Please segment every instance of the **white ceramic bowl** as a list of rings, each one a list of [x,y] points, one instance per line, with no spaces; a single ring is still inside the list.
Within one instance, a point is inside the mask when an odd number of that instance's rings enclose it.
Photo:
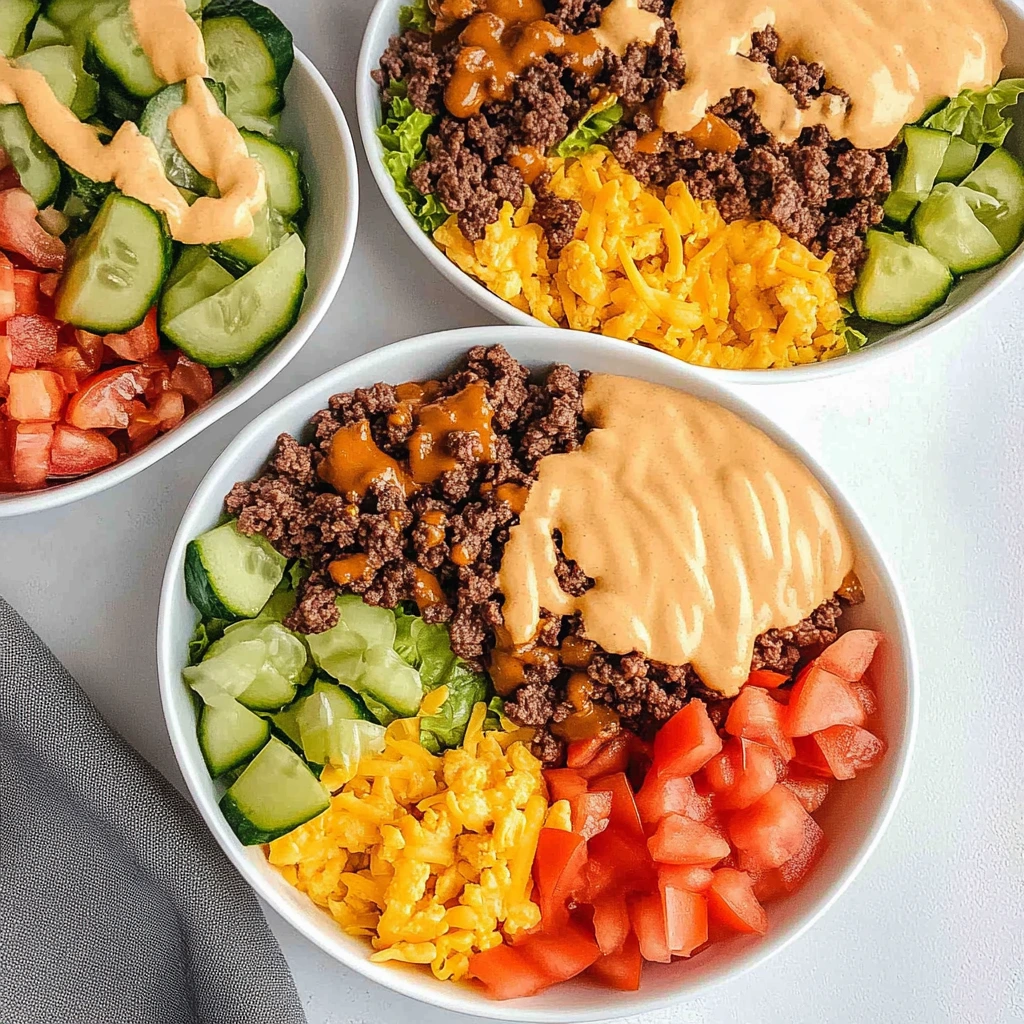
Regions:
[[[511,324],[536,327],[541,322],[494,295],[482,284],[453,264],[423,231],[402,202],[381,159],[381,147],[375,133],[382,119],[378,89],[369,74],[376,68],[390,36],[398,32],[398,10],[407,0],[377,0],[365,30],[357,69],[356,94],[359,127],[369,166],[390,210],[414,244],[439,273],[463,293],[499,319]],[[755,384],[788,382],[830,376],[880,358],[916,342],[920,342],[974,310],[1016,276],[1024,265],[1024,245],[1000,264],[985,271],[972,274],[958,282],[945,303],[926,318],[889,332],[884,338],[855,353],[823,362],[772,370],[728,370],[698,367],[698,372],[738,383]],[[1006,21],[1009,37],[1005,53],[1006,66],[1003,77],[1024,75],[1024,2],[1020,0],[995,0]],[[1017,107],[1018,125],[1009,136],[1008,149],[1024,159],[1024,103]]]
[[[547,328],[496,327],[445,332],[395,344],[363,356],[324,375],[283,399],[244,429],[208,472],[186,511],[171,549],[162,589],[158,628],[158,662],[161,696],[171,741],[186,782],[211,831],[239,870],[261,896],[303,934],[343,964],[396,991],[446,1009],[507,1020],[565,1022],[626,1016],[681,1000],[759,964],[802,934],[840,897],[870,855],[892,817],[907,771],[917,719],[917,682],[911,633],[899,587],[864,523],[821,468],[789,436],[715,380],[643,348],[583,334]],[[218,523],[224,496],[235,482],[257,476],[281,431],[301,435],[311,415],[325,406],[331,395],[383,380],[395,383],[433,378],[447,372],[473,344],[504,344],[522,363],[538,369],[560,360],[576,367],[638,377],[674,386],[732,409],[803,459],[832,494],[852,534],[867,601],[844,616],[844,625],[861,625],[885,631],[888,638],[881,655],[878,689],[888,754],[877,768],[835,788],[818,817],[831,842],[825,856],[798,894],[769,907],[770,930],[765,938],[741,937],[716,945],[692,961],[647,966],[639,993],[613,992],[580,980],[556,987],[534,997],[511,1002],[492,1002],[473,986],[436,982],[427,970],[369,963],[367,942],[345,935],[331,917],[284,881],[267,863],[260,848],[243,848],[218,810],[219,787],[210,779],[197,743],[193,705],[180,675],[197,617],[186,596],[183,575],[184,551],[189,540]]]
[[[310,60],[296,49],[293,69],[286,84],[281,137],[300,151],[309,188],[310,214],[305,231],[307,250],[307,288],[298,322],[242,377],[230,383],[181,424],[126,459],[86,477],[20,494],[0,494],[0,517],[20,515],[62,505],[110,488],[158,461],[261,390],[290,362],[318,325],[335,297],[349,261],[356,232],[358,204],[358,180],[355,150],[347,123],[333,91]]]

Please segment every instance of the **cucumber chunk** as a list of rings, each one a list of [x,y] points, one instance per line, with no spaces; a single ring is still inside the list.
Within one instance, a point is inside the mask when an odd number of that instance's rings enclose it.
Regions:
[[[327,809],[330,803],[329,794],[302,759],[286,744],[272,736],[222,798],[219,806],[241,842],[246,845],[264,844],[289,832]]]
[[[1017,247],[1024,232],[1024,168],[1019,161],[1006,150],[1002,148],[995,150],[964,179],[961,186],[996,200],[996,204],[968,196],[976,216],[990,231],[1007,255]]]
[[[270,737],[270,726],[268,722],[235,701],[221,705],[204,705],[201,711],[197,732],[200,748],[211,776],[217,778],[249,760],[264,746]]]
[[[912,222],[913,239],[939,259],[955,274],[962,274],[989,266],[999,261],[1004,255],[998,242],[975,214],[967,198],[971,190],[948,183],[939,183],[915,211]]]
[[[899,224],[905,223],[922,200],[928,195],[942,166],[951,137],[950,133],[909,125],[904,130],[905,153],[894,182],[892,191],[884,203],[885,216]]]
[[[92,30],[89,36],[89,42],[93,56],[131,95],[145,99],[157,93],[164,85],[157,75],[139,40],[130,7],[126,6],[100,21]]]
[[[245,686],[246,677],[242,676],[232,687],[232,695],[247,707],[261,711],[276,711],[290,703],[295,698],[297,686],[307,679],[312,670],[306,648],[302,641],[278,623],[257,619],[239,622],[227,629],[223,637],[210,646],[207,657],[216,657],[229,652],[235,647],[258,639],[265,646],[265,660]]]
[[[285,219],[295,218],[302,211],[304,204],[304,188],[296,154],[270,140],[260,133],[242,129],[240,133],[245,141],[249,155],[260,162],[264,169],[269,205]]]
[[[123,333],[140,323],[157,298],[170,266],[171,245],[158,214],[145,204],[119,193],[111,193],[105,201],[88,232],[74,247],[69,265],[56,296],[56,314],[58,319],[98,334]]]
[[[969,143],[959,136],[953,136],[950,140],[942,164],[936,177],[936,182],[951,182],[958,183],[969,174],[975,163],[981,148],[978,144]]]
[[[239,532],[233,520],[201,535],[190,542],[186,550],[185,573],[187,597],[204,618],[255,618],[282,579],[287,561],[259,534],[248,536]]]
[[[53,45],[30,50],[16,60],[17,66],[30,68],[43,74],[57,99],[82,120],[94,115],[97,106],[99,90],[98,82],[85,72],[81,57],[73,46],[66,45]]]
[[[182,277],[164,290],[159,306],[159,322],[163,324],[171,321],[179,314],[196,304],[220,291],[232,283],[234,279],[230,272],[208,255],[202,247],[197,247],[201,260]]]
[[[353,716],[352,705],[340,687],[322,684],[304,699],[296,717],[303,751],[307,760],[322,764],[330,764],[352,772],[362,757],[372,753],[380,753],[384,747],[384,725]]]
[[[59,162],[32,127],[20,104],[0,105],[0,148],[5,150],[19,176],[21,183],[40,209],[52,202],[59,188],[61,178]]]
[[[29,28],[39,9],[39,0],[4,0],[0,5],[0,55],[14,57],[24,52]]]
[[[866,235],[867,258],[861,270],[853,295],[857,313],[865,319],[894,325],[908,323],[924,316],[943,302],[952,286],[953,278],[948,268],[925,248],[909,242],[902,236],[871,229]]]
[[[291,225],[285,223],[277,212],[264,205],[253,217],[254,225],[253,232],[246,238],[230,240],[210,247],[220,261],[241,275],[263,262],[282,240],[292,234]]]
[[[68,37],[65,31],[44,16],[39,16],[36,21],[27,48],[27,52],[53,45],[62,45],[68,42]]]
[[[299,235],[292,234],[260,264],[220,291],[180,313],[161,327],[168,338],[191,358],[208,366],[227,366],[245,363],[266,346],[284,335],[294,324],[298,316],[305,287],[305,249]]]

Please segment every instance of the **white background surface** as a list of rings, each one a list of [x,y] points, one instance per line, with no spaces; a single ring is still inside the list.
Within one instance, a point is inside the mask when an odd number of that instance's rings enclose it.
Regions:
[[[960,325],[876,367],[811,385],[776,385],[747,393],[819,456],[864,515],[904,584],[917,635],[922,675],[922,711],[916,759],[897,817],[869,865],[826,919],[768,965],[698,1000],[637,1019],[642,1024],[886,1024],[892,1022],[986,1024],[1024,1020],[1024,696],[1024,280]],[[363,163],[360,229],[349,272],[323,324],[285,372],[256,398],[149,470],[112,491],[57,511],[0,522],[0,590],[48,643],[116,728],[180,787],[157,697],[154,642],[158,589],[171,537],[193,490],[213,460],[246,422],[296,386],[365,350],[415,334],[490,321],[424,263],[390,217]],[[276,917],[271,918],[312,1024],[396,1024],[413,1016],[426,1024],[452,1018],[381,989],[328,959]],[[270,0],[336,91],[354,130],[353,73],[369,0]]]

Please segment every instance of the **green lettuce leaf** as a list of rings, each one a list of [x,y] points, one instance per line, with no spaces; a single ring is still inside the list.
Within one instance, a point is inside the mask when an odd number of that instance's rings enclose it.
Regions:
[[[402,6],[399,10],[398,19],[400,28],[404,31],[411,28],[428,33],[433,31],[434,19],[426,0],[415,0],[412,4]]]
[[[571,133],[552,150],[553,155],[561,157],[579,156],[587,152],[603,136],[623,118],[624,109],[620,104],[616,103],[605,108],[588,112]]]
[[[431,234],[450,217],[450,211],[432,194],[425,197],[410,181],[409,172],[425,159],[424,138],[437,118],[416,109],[408,97],[405,83],[392,80],[389,87],[392,97],[390,107],[384,122],[376,131],[383,147],[383,162],[395,184],[398,195],[425,232]]]
[[[188,643],[188,666],[194,666],[200,662],[211,644],[222,637],[226,627],[230,624],[229,620],[215,618],[198,623]]]
[[[1024,90],[1024,79],[1006,79],[983,91],[964,90],[945,105],[922,122],[925,127],[949,132],[972,144],[986,144],[998,147],[1002,145],[1013,123],[1006,111],[1013,107]]]
[[[854,352],[858,351],[866,345],[868,340],[866,335],[853,327],[848,323],[844,321],[836,326],[836,334],[845,339],[848,352]]]

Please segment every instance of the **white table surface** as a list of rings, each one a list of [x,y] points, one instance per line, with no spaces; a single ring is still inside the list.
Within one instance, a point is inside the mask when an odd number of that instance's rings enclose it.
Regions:
[[[904,583],[918,639],[923,697],[918,747],[909,785],[890,829],[870,863],[833,911],[804,938],[758,970],[701,998],[636,1020],[645,1024],[886,1024],[900,1022],[983,1024],[1024,1021],[1024,697],[1024,279],[963,324],[874,367],[813,385],[781,385],[745,391],[820,457],[865,516]],[[0,522],[0,590],[48,643],[116,728],[183,790],[159,709],[154,648],[158,588],[172,535],[190,496],[212,461],[248,420],[303,382],[361,352],[417,333],[492,322],[426,265],[390,216],[362,159],[360,228],[351,264],[336,301],[318,331],[283,374],[250,402],[147,471],[113,490],[54,512]],[[270,922],[290,963],[311,1024],[395,1024],[413,1017],[428,1024],[452,1017],[393,994],[336,964],[270,912]],[[270,0],[337,92],[355,134],[354,67],[370,0]]]

